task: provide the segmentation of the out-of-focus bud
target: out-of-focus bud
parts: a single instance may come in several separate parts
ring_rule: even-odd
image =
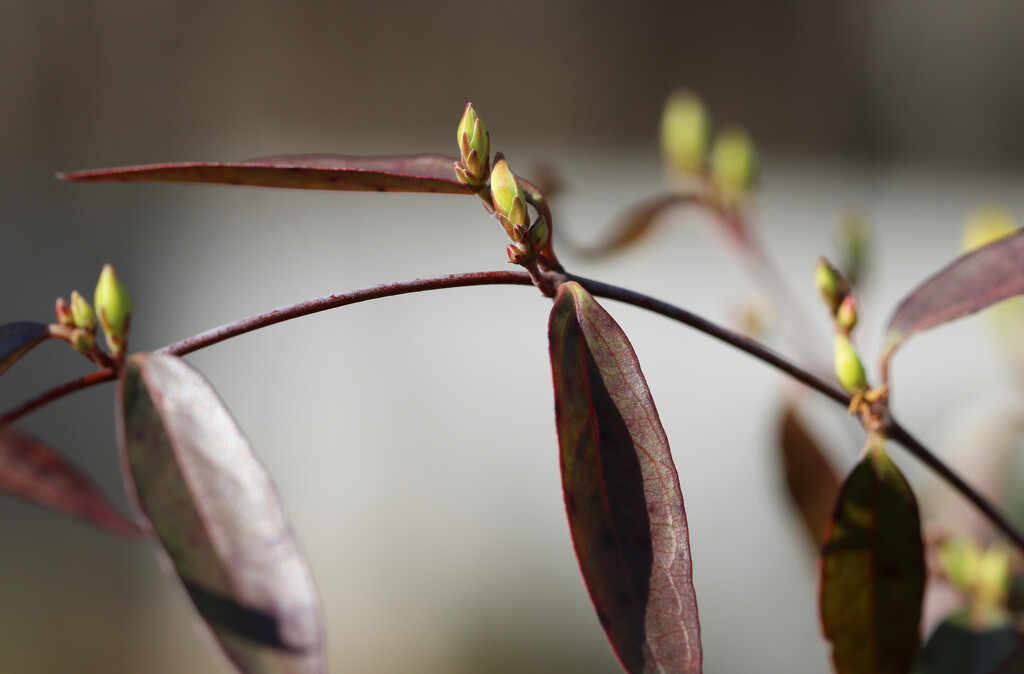
[[[821,294],[833,317],[838,310],[840,305],[849,292],[850,288],[848,281],[842,275],[823,255],[818,261],[815,271],[815,285]]]
[[[977,594],[979,601],[991,605],[999,605],[1003,603],[1008,592],[1011,574],[1011,562],[1010,551],[1004,546],[997,543],[988,547],[982,555],[978,565]]]
[[[756,182],[757,168],[756,152],[752,141],[747,133],[742,129],[734,127],[722,131],[716,138],[711,151],[711,166],[712,180],[718,188],[724,201],[728,204],[732,204],[740,200],[754,188]]]
[[[843,300],[837,310],[835,315],[836,325],[843,334],[849,335],[856,326],[858,319],[857,303],[855,295],[849,293]]]
[[[95,351],[96,347],[95,332],[79,327],[73,330],[70,336],[69,341],[73,348],[80,353],[90,357]]]
[[[965,226],[963,242],[963,252],[969,252],[1012,234],[1019,230],[1019,225],[1011,214],[1004,209],[993,207],[987,207],[976,210],[969,218]]]
[[[527,226],[527,208],[524,194],[518,179],[511,171],[504,157],[499,153],[495,158],[495,164],[491,173],[490,187],[493,206],[502,221],[510,238],[516,240],[512,228],[517,225]]]
[[[838,239],[842,255],[842,265],[845,276],[853,287],[857,287],[863,277],[866,266],[871,233],[871,226],[865,214],[858,210],[851,210],[841,214],[837,228]]]
[[[63,297],[58,297],[55,304],[55,312],[57,320],[59,324],[68,327],[74,326],[74,319],[69,305]]]
[[[850,340],[848,336],[841,334],[836,334],[834,344],[834,366],[838,382],[845,391],[850,394],[865,393],[868,389],[867,378],[860,358]]]
[[[117,277],[111,265],[107,264],[103,268],[96,287],[94,300],[99,322],[106,336],[106,340],[111,352],[116,356],[122,355],[126,350],[132,307],[131,297],[126,288]]]
[[[90,332],[94,333],[96,329],[96,318],[92,307],[84,297],[76,290],[71,293],[71,302],[70,307],[73,319],[73,324]]]
[[[481,185],[487,180],[490,163],[489,133],[471,103],[467,103],[465,110],[457,131],[457,140],[461,155],[461,162],[456,164],[456,171],[458,179],[464,184],[476,187]]]
[[[702,101],[692,92],[680,90],[672,94],[667,101],[662,114],[661,123],[661,146],[663,155],[667,163],[673,168],[684,173],[699,174],[704,173],[710,130],[710,120]]]

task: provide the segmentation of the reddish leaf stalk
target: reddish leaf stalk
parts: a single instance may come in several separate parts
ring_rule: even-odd
[[[243,334],[284,321],[347,305],[375,299],[429,290],[488,285],[535,285],[529,273],[522,271],[491,271],[452,274],[383,284],[308,300],[236,321],[163,347],[160,352],[181,356]],[[678,321],[740,350],[772,366],[845,407],[849,407],[850,397],[833,384],[807,371],[754,340],[727,329],[679,307],[627,289],[570,274],[566,279],[577,281],[593,295],[639,307]],[[1020,549],[1024,552],[1024,535],[1013,527],[992,505],[893,419],[886,426],[886,434],[942,477],[983,513]],[[24,403],[0,416],[0,427],[7,425],[45,405],[72,393],[114,379],[113,369],[104,369],[58,386]]]

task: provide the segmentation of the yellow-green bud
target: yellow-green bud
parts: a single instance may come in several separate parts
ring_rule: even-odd
[[[968,220],[965,227],[963,243],[963,252],[969,252],[1015,233],[1019,227],[1013,216],[1002,208],[988,207],[975,211]]]
[[[79,327],[72,331],[69,340],[73,348],[80,353],[89,356],[96,350],[96,343],[94,331]]]
[[[130,327],[130,322],[132,307],[131,297],[126,288],[117,277],[111,265],[107,264],[102,271],[95,290],[95,305],[100,324],[106,336],[107,343],[111,351],[115,356],[123,354],[127,345],[127,337]]]
[[[549,241],[550,231],[546,219],[540,216],[531,226],[529,232],[529,239],[531,248],[534,254],[539,253]]]
[[[856,297],[852,294],[848,294],[843,300],[836,312],[835,316],[836,324],[840,331],[847,335],[849,335],[855,327],[858,321],[858,315]]]
[[[824,257],[819,257],[815,272],[814,282],[821,295],[833,316],[835,315],[841,303],[849,292],[849,284],[839,271]]]
[[[737,128],[725,129],[716,137],[711,153],[711,165],[712,179],[726,202],[735,202],[751,191],[756,183],[757,165],[756,151],[750,137],[744,130]]]
[[[75,325],[74,319],[70,307],[67,302],[63,297],[58,297],[55,304],[55,312],[57,320],[59,324],[67,327],[71,327]]]
[[[502,219],[510,238],[516,239],[512,233],[512,226],[527,224],[527,210],[525,196],[518,179],[511,171],[503,156],[498,154],[492,171],[490,184],[492,201],[495,210]]]
[[[76,290],[71,293],[71,301],[70,306],[74,325],[90,332],[95,332],[96,328],[96,318],[92,307],[84,297]]]
[[[470,102],[467,104],[457,131],[457,140],[460,150],[461,162],[456,165],[456,172],[459,180],[464,184],[475,186],[481,185],[487,180],[490,160],[489,133]]]
[[[710,119],[700,98],[688,91],[677,91],[669,97],[664,107],[661,119],[661,147],[664,158],[671,167],[682,172],[699,174],[704,172],[710,131]]]
[[[998,544],[993,544],[982,554],[978,567],[977,592],[979,600],[994,605],[1002,604],[1008,590],[1010,579],[1010,551],[1005,547]]]
[[[841,334],[836,334],[834,344],[834,363],[837,379],[842,388],[849,394],[865,393],[868,389],[867,378],[861,361],[848,336]]]
[[[865,214],[858,210],[851,210],[842,214],[838,224],[838,237],[841,248],[843,261],[843,268],[847,278],[852,286],[857,286],[862,276],[866,265],[871,233],[870,224]]]

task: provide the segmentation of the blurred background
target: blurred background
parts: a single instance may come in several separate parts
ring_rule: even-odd
[[[762,151],[762,188],[750,214],[764,245],[818,329],[821,359],[831,349],[827,317],[810,285],[816,257],[835,253],[834,224],[844,208],[861,207],[875,224],[871,272],[862,299],[861,348],[871,363],[887,313],[903,294],[958,253],[964,218],[978,205],[997,204],[1024,216],[1024,7],[1018,1],[901,3],[793,0],[770,3],[464,2],[92,2],[3,0],[0,14],[0,322],[51,319],[54,299],[77,288],[89,297],[103,262],[112,262],[134,295],[133,348],[150,349],[234,319],[306,298],[386,281],[449,272],[505,268],[504,235],[472,199],[432,196],[326,193],[180,185],[73,185],[54,180],[56,171],[169,161],[230,160],[280,153],[456,152],[455,131],[466,100],[473,101],[514,170],[527,176],[542,162],[555,169],[567,188],[554,202],[555,226],[578,241],[596,241],[627,206],[665,189],[656,131],[664,97],[681,85],[701,93],[717,122],[744,124]],[[274,475],[307,550],[323,597],[332,667],[337,672],[617,672],[578,573],[562,508],[545,333],[548,304],[527,288],[477,288],[390,299],[301,319],[208,349],[189,358],[218,389]],[[815,604],[815,563],[783,494],[774,447],[784,380],[769,368],[678,325],[625,306],[608,305],[635,344],[673,446],[688,510],[707,669],[712,672],[818,672],[828,667]],[[191,605],[149,550],[4,497],[0,502],[0,672],[20,673],[225,672],[215,648],[193,625]],[[967,320],[916,339],[895,363],[895,412],[926,442],[946,453],[993,409],[1021,404],[981,321]],[[674,210],[655,237],[613,259],[593,261],[563,254],[569,270],[653,294],[725,323],[758,294],[706,216]],[[114,445],[111,384],[35,412],[21,424],[70,455],[124,508]],[[71,350],[47,343],[3,376],[0,410],[89,369]],[[852,463],[862,437],[855,425],[822,401],[807,399],[805,412],[831,437],[837,463]],[[942,490],[898,450],[895,457],[923,495]]]

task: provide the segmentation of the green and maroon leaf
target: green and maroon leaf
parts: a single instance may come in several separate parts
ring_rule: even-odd
[[[628,672],[694,673],[702,670],[702,651],[686,519],[678,477],[662,425],[634,351],[622,330],[586,290],[572,281],[559,287],[550,317],[549,336],[564,495],[573,542],[583,576],[600,621],[620,662]]]
[[[929,637],[918,658],[914,670],[915,674],[991,674],[1021,672],[1024,664],[1024,653],[1019,652],[1024,644],[1019,633],[1009,624],[977,630],[972,627],[970,611],[964,610],[946,619],[938,625]]]
[[[888,324],[885,351],[889,354],[911,335],[943,323],[981,310],[997,302],[1024,293],[1024,230],[961,256],[920,285],[903,300]]]
[[[821,567],[820,607],[825,636],[832,644],[832,657],[838,674],[904,674],[910,670],[918,650],[921,610],[926,574],[917,503],[907,482],[886,454],[883,437],[871,434],[864,455],[842,486],[826,536]]]
[[[26,353],[41,342],[52,336],[49,331],[49,325],[31,322],[16,322],[0,326],[0,375],[9,368]]]
[[[326,671],[320,607],[311,572],[270,478],[230,414],[208,382],[182,359],[164,354],[140,354],[129,358],[118,388],[118,439],[130,491],[152,526],[198,610],[240,673],[308,674]]]
[[[34,504],[86,522],[119,536],[131,538],[141,536],[143,532],[136,524],[119,513],[93,483],[76,467],[59,453],[29,434],[9,426],[0,428],[0,490]]]
[[[64,179],[79,182],[180,182],[349,191],[377,191],[472,194],[472,190],[458,182],[454,167],[457,158],[434,154],[360,157],[347,155],[309,154],[264,157],[242,162],[198,162],[148,165],[83,171],[58,175]]]
[[[800,419],[794,404],[790,403],[784,408],[779,438],[779,446],[787,492],[800,517],[805,531],[815,550],[819,550],[839,491],[839,478],[818,442],[805,427]]]

